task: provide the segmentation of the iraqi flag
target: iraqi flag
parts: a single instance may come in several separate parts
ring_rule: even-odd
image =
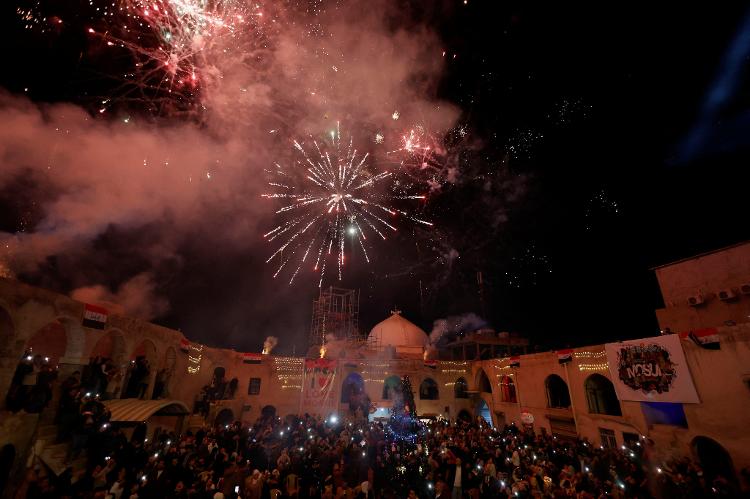
[[[510,362],[509,366],[512,368],[516,368],[520,367],[520,363],[521,359],[520,356],[512,356],[514,357],[510,357]]]
[[[98,306],[89,304],[85,304],[82,326],[95,329],[105,329],[108,313],[105,308]]]
[[[262,361],[262,354],[254,353],[244,353],[243,356],[243,363],[246,364],[260,364]]]
[[[557,355],[559,364],[565,364],[572,361],[573,351],[572,349],[563,349],[565,350],[561,350],[557,351]]]
[[[437,367],[437,360],[424,360],[424,366],[432,369],[436,369]]]
[[[185,340],[184,338],[180,340],[180,350],[184,352],[185,353],[189,353],[190,343],[186,338]]]
[[[701,348],[713,350],[720,350],[720,339],[718,331],[716,328],[705,328],[679,334],[683,338],[688,338]]]

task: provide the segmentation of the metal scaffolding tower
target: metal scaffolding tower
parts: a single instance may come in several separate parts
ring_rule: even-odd
[[[309,346],[322,345],[326,338],[332,336],[339,340],[356,341],[361,340],[358,327],[359,305],[359,290],[342,289],[331,286],[325,289],[321,289],[318,299],[313,302],[313,309],[312,320],[309,338]]]

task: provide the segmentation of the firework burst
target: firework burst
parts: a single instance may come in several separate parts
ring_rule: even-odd
[[[312,146],[309,152],[302,143],[295,141],[294,145],[299,157],[288,169],[277,163],[269,172],[272,178],[269,184],[273,191],[262,195],[267,198],[280,199],[286,203],[275,212],[288,218],[264,235],[265,240],[279,244],[266,263],[277,262],[276,277],[289,265],[290,269],[296,264],[289,281],[290,285],[306,263],[316,272],[320,272],[319,287],[323,284],[331,258],[335,258],[334,264],[337,271],[338,279],[342,279],[347,246],[358,245],[366,261],[370,261],[367,249],[368,235],[386,239],[388,233],[398,231],[393,218],[400,216],[418,224],[433,226],[428,222],[392,205],[397,200],[424,200],[424,195],[394,194],[391,171],[375,171],[371,168],[369,153],[361,154],[354,148],[352,138],[342,141],[339,123],[322,142],[311,138]]]

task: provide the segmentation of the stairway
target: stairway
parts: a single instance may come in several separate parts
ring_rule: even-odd
[[[35,454],[54,474],[58,476],[69,466],[73,468],[74,473],[81,470],[85,469],[87,459],[84,451],[76,460],[66,464],[65,462],[70,444],[71,443],[67,441],[60,443],[56,442],[58,429],[56,425],[52,424],[40,424],[37,430],[37,436],[34,449]]]

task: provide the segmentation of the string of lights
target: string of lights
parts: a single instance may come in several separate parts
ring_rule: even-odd
[[[192,342],[189,346],[187,372],[192,375],[199,373],[201,366],[203,346]]]

